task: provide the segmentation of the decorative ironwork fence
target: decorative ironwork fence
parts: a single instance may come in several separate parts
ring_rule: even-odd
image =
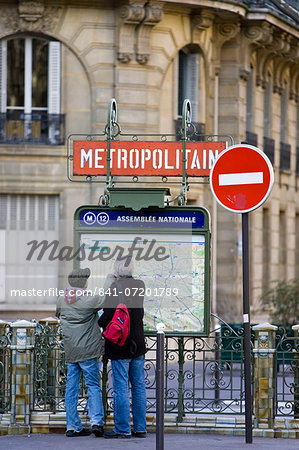
[[[66,366],[62,341],[61,329],[58,324],[52,325],[47,323],[43,325],[38,324],[36,331],[34,355],[34,377],[33,381],[34,391],[34,399],[33,404],[34,410],[39,411],[49,410],[56,412],[60,410],[64,410],[64,401],[66,378]],[[81,392],[80,399],[85,397]]]
[[[40,111],[30,114],[26,114],[22,111],[12,111],[14,112],[0,113],[0,144],[26,144],[59,145],[63,145],[65,140],[65,114],[46,114],[48,112]]]
[[[215,413],[236,414],[244,414],[244,375],[243,362],[235,363],[235,352],[241,353],[239,347],[234,348],[234,342],[227,342],[229,349],[223,349],[221,337],[213,334],[207,339],[195,337],[186,338],[165,336],[165,402],[164,407],[165,413],[176,413],[179,422],[187,414]],[[155,371],[156,349],[156,337],[147,336],[147,343],[148,351],[146,355],[145,371],[147,392],[147,407],[148,413],[156,413],[156,394]],[[112,385],[109,364],[105,380],[105,385],[107,393],[107,413],[113,412]],[[229,353],[229,357],[223,363],[221,352]],[[241,337],[232,336],[232,341],[235,341]]]
[[[165,336],[165,413],[175,414],[179,422],[187,414],[212,414],[241,415],[245,413],[244,404],[243,327],[224,324],[221,328],[211,333],[208,338],[196,337],[183,337]],[[35,327],[35,341],[33,350],[33,377],[30,382],[33,391],[31,411],[48,411],[54,413],[65,410],[64,401],[66,378],[66,368],[61,331],[57,321],[40,323]],[[298,325],[293,330],[279,327],[276,333],[276,348],[274,354],[276,370],[267,372],[269,377],[273,377],[275,393],[274,398],[275,408],[274,415],[299,418],[299,350]],[[11,360],[11,329],[9,324],[0,324],[0,413],[10,412],[14,389],[11,385],[11,372],[15,362]],[[156,336],[146,336],[148,351],[146,355],[145,371],[147,391],[147,409],[149,414],[156,412],[156,383],[155,378]],[[102,373],[103,398],[107,415],[113,411],[113,390],[110,363],[104,362]],[[273,354],[262,347],[252,360],[253,371],[256,364],[265,366],[265,359],[273,358]],[[83,412],[87,406],[87,390],[82,378],[79,400],[79,407]],[[260,342],[264,342],[266,332],[261,331]],[[252,372],[253,383],[256,378]],[[252,333],[252,341],[256,339]],[[255,402],[259,401],[255,396]]]
[[[299,345],[298,334],[296,337],[292,331],[291,327],[283,327],[279,326],[276,335],[276,365],[277,371],[276,376],[277,384],[276,388],[277,396],[277,403],[276,416],[294,416],[294,418],[299,418]]]
[[[11,401],[11,353],[9,348],[10,340],[10,332],[9,325],[5,323],[0,321],[0,414],[6,412],[10,410]]]

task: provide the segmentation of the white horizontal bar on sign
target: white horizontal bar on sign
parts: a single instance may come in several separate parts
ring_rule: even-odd
[[[219,186],[239,185],[252,184],[262,184],[263,182],[263,172],[250,172],[246,173],[237,173],[223,174],[219,174]]]

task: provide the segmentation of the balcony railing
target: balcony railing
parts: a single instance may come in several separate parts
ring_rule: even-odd
[[[249,131],[246,131],[246,141],[249,145],[256,146],[257,148],[258,144],[258,139],[257,134],[254,133]]]
[[[14,112],[0,113],[0,144],[31,144],[54,145],[62,145],[65,141],[65,114],[48,114],[44,112],[39,112],[30,114],[26,114],[20,111],[12,111]]]
[[[251,9],[267,9],[286,19],[287,20],[296,24],[298,23],[299,14],[298,9],[298,0],[284,0],[286,1],[278,0],[241,0],[241,2],[247,5]]]
[[[290,170],[290,164],[291,148],[290,144],[287,144],[283,142],[280,142],[280,169],[283,170]]]
[[[264,137],[263,140],[263,147],[264,153],[268,156],[273,166],[274,164],[274,159],[275,147],[275,143],[274,139],[268,137]]]

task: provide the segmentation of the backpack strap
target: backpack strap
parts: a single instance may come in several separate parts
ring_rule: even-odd
[[[126,304],[124,293],[122,288],[121,287],[121,283],[119,279],[115,282],[116,284],[116,286],[120,303]],[[134,340],[132,339],[131,334],[131,327],[130,325],[130,330],[127,340],[128,338],[128,340],[130,344],[130,352],[132,356],[136,353],[137,347],[137,346]],[[131,308],[128,308],[129,314],[131,313]]]
[[[121,288],[121,283],[119,279],[115,282],[116,284],[116,285],[119,301],[120,299],[119,303],[127,304],[126,303],[124,300],[124,293]]]

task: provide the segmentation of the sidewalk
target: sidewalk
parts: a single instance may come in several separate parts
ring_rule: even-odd
[[[63,434],[31,434],[30,436],[24,435],[10,435],[0,436],[0,449],[15,450],[93,450],[156,450],[156,435],[150,432],[146,439],[135,438],[127,439],[109,440],[102,438],[96,438],[92,435],[87,437],[68,438]],[[201,449],[218,450],[249,449],[268,450],[298,450],[298,440],[294,439],[272,438],[267,438],[253,437],[253,444],[246,444],[244,436],[213,435],[197,434],[165,434],[164,441],[164,450],[194,450]]]

